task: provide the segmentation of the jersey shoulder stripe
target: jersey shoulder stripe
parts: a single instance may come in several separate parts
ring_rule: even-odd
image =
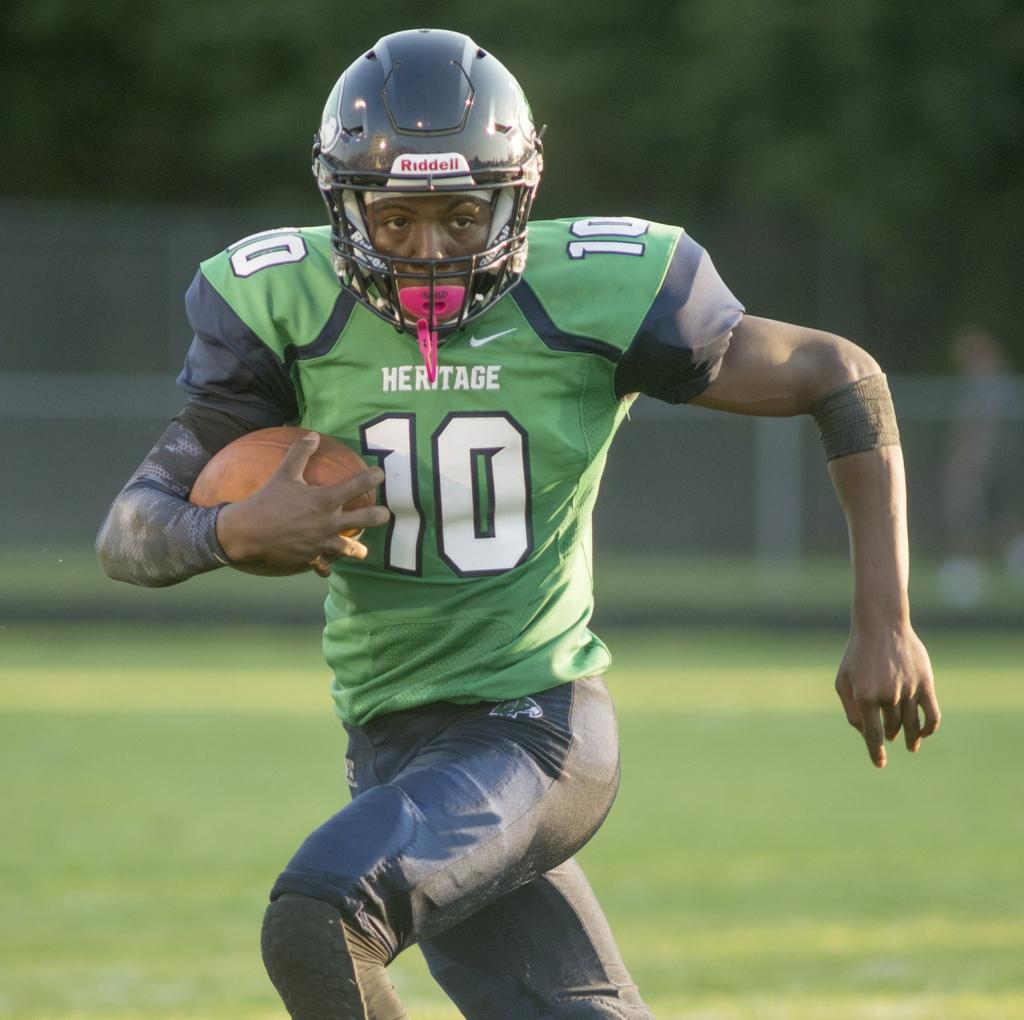
[[[231,413],[259,427],[296,420],[301,413],[291,375],[294,362],[321,356],[334,347],[357,304],[353,295],[339,287],[326,251],[326,230],[313,229],[297,231],[269,231],[246,238],[203,263],[186,295],[186,311],[195,335],[177,382],[194,402]],[[324,280],[325,261],[331,275]]]
[[[720,278],[707,252],[680,228],[629,217],[590,217],[574,220],[541,221],[531,225],[529,258],[526,279],[512,295],[532,326],[552,349],[585,351],[600,355],[615,363],[615,390],[617,397],[636,391],[673,403],[689,400],[704,390],[717,373],[733,329],[745,311]]]
[[[295,419],[298,415],[298,407],[288,373],[282,361],[237,314],[200,271],[186,293],[186,310],[195,334],[177,382],[193,402],[240,417],[255,427],[267,427]]]
[[[325,353],[338,338],[355,305],[355,299],[341,288],[330,255],[328,227],[306,227],[265,231],[241,240],[201,264],[200,273],[249,330],[282,361]],[[197,304],[189,305],[190,318],[195,315],[201,319],[204,309]]]
[[[627,349],[659,289],[681,231],[677,228],[628,217],[586,217],[531,222],[525,283],[555,330],[565,335],[598,341],[619,354]]]
[[[522,279],[510,293],[513,300],[523,314],[531,328],[548,348],[553,351],[592,353],[613,362],[618,362],[622,352],[614,345],[598,339],[572,334],[560,329],[551,318],[527,281]]]

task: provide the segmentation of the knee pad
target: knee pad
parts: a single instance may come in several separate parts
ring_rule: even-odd
[[[338,908],[329,903],[299,895],[286,894],[271,902],[265,914],[261,942],[264,962],[269,975],[291,1016],[297,1020],[365,1020],[369,1017],[393,1017],[400,1020],[406,1015],[384,970],[385,956],[377,945],[348,926]]]
[[[261,938],[261,946],[264,963],[271,980],[292,1016],[310,1020],[350,1017],[356,1020],[363,1015],[358,1012],[341,1012],[341,1004],[347,999],[358,998],[352,963],[345,940],[340,911],[330,904],[303,896],[285,895],[272,902],[265,913]]]

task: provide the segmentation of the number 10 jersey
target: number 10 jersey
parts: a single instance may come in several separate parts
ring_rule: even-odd
[[[324,645],[338,714],[359,725],[375,716],[438,701],[510,700],[604,670],[610,661],[606,647],[587,627],[592,611],[591,516],[609,446],[635,392],[678,403],[699,394],[712,380],[743,309],[724,285],[704,250],[678,228],[617,217],[536,222],[531,225],[525,278],[489,311],[441,343],[436,380],[429,382],[414,339],[379,319],[339,284],[330,257],[328,228],[279,229],[252,236],[203,263],[186,299],[195,337],[179,381],[193,401],[229,412],[258,427],[294,422],[343,440],[386,472],[381,497],[394,515],[389,525],[366,533],[369,559],[336,561],[325,605]]]

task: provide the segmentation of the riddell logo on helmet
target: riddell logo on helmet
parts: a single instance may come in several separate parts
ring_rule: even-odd
[[[468,162],[461,153],[443,153],[429,156],[406,155],[396,157],[391,170],[392,175],[418,175],[434,173],[462,173],[466,174],[470,172]]]

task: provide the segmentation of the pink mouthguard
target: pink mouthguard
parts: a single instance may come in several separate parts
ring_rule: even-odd
[[[465,294],[465,287],[456,284],[433,287],[433,305],[431,309],[431,286],[414,286],[399,288],[399,294],[402,307],[417,318],[417,342],[426,366],[428,381],[433,383],[437,375],[437,360],[438,338],[436,327],[439,320],[450,314],[456,313],[461,307]]]

